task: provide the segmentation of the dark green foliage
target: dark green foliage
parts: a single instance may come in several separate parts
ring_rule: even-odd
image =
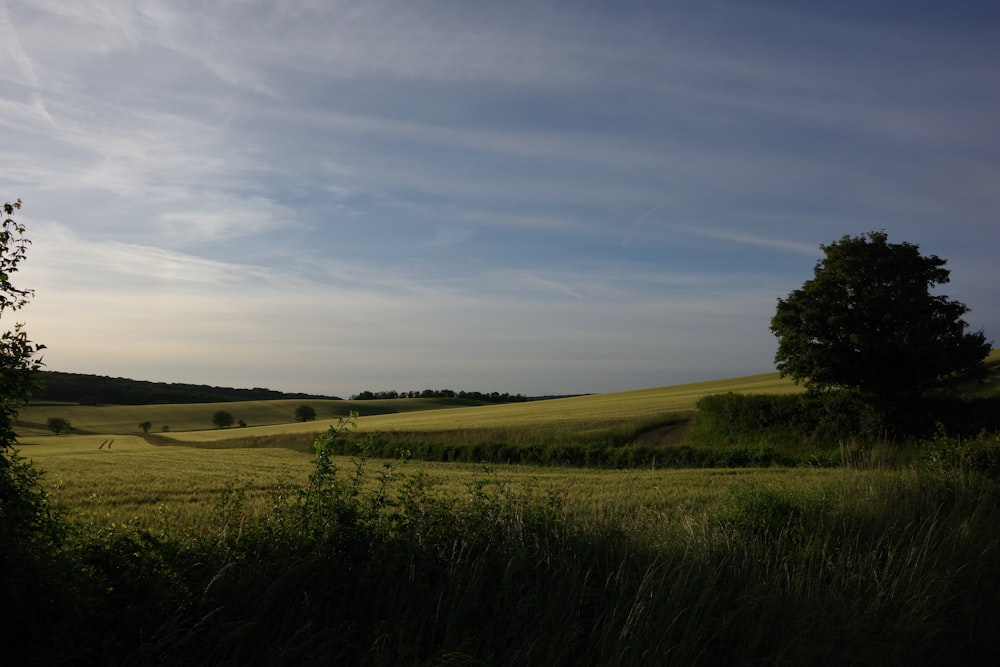
[[[969,436],[984,431],[1000,431],[1000,398],[981,398],[965,399],[955,396],[941,396],[915,399],[885,409],[861,393],[852,391],[829,391],[821,394],[774,395],[770,394],[751,395],[730,393],[707,396],[699,400],[697,420],[687,434],[687,441],[693,445],[716,446],[767,443],[785,452],[792,449],[813,448],[815,453],[847,443],[869,446],[887,439],[902,442],[930,437],[941,427],[956,435]],[[839,465],[838,457],[817,460]]]
[[[223,410],[218,410],[213,413],[212,418],[212,423],[219,428],[226,428],[232,425],[236,421],[230,412]]]
[[[456,399],[456,404],[499,403],[517,403],[556,397],[541,397],[529,398],[520,394],[512,395],[506,392],[457,391],[446,389],[438,390],[427,389],[420,391],[413,390],[409,391],[384,390],[376,391],[366,390],[351,396],[351,400],[363,401],[368,400],[388,400],[404,398],[435,398]]]
[[[47,419],[46,428],[51,431],[57,436],[61,434],[62,432],[70,430],[72,427],[69,421],[63,418],[55,417]]]
[[[130,405],[228,402],[259,400],[302,399],[337,399],[337,397],[298,393],[288,393],[262,388],[245,389],[180,383],[153,382],[93,375],[50,371],[39,371],[38,378],[44,385],[34,396],[36,401],[74,402],[84,405],[111,404]]]
[[[295,420],[299,422],[314,421],[316,418],[316,412],[314,408],[308,405],[299,405],[295,411]]]
[[[942,384],[984,374],[983,360],[992,348],[982,332],[966,333],[967,324],[962,318],[969,310],[964,304],[930,292],[933,287],[949,282],[949,271],[944,268],[946,262],[936,256],[922,257],[918,246],[906,243],[890,245],[884,232],[873,232],[857,237],[844,236],[840,241],[821,247],[826,257],[815,266],[814,277],[779,303],[770,327],[780,341],[775,359],[778,370],[815,391],[849,387],[878,398],[883,405],[904,402]]]
[[[922,442],[916,460],[918,465],[936,472],[950,473],[957,471],[978,473],[995,480],[1000,480],[1000,432],[994,432],[992,436],[984,432],[972,437],[950,436],[945,427],[939,425],[938,431],[934,437]]]
[[[835,446],[844,441],[855,440],[874,442],[885,435],[885,422],[881,411],[859,393],[843,391],[816,395],[793,394],[789,395],[762,394],[754,395],[729,393],[706,396],[699,400],[697,420],[687,436],[689,442],[697,444],[731,445],[764,442],[787,445],[804,442],[816,446]]]
[[[34,375],[41,364],[36,354],[45,346],[33,344],[27,337],[20,324],[15,324],[13,330],[4,332],[0,341],[0,547],[5,550],[5,560],[11,558],[10,552],[23,548],[35,553],[35,546],[50,544],[58,524],[53,522],[46,495],[39,484],[41,473],[15,452],[16,434],[13,429],[19,409],[30,397],[35,385]],[[26,305],[33,293],[29,290],[15,288],[11,278],[25,258],[29,240],[24,236],[25,228],[13,219],[14,212],[22,207],[19,199],[15,204],[5,203],[2,210],[3,222],[0,228],[0,317]],[[8,573],[8,562],[0,562],[0,579]]]
[[[393,460],[402,451],[415,460],[448,462],[608,468],[613,469],[689,467],[765,467],[773,465],[788,465],[796,462],[770,446],[727,446],[723,447],[653,446],[608,443],[528,444],[482,441],[465,434],[461,440],[450,437],[441,438],[438,433],[388,433],[364,440],[349,436],[333,444],[334,454],[354,456],[360,452],[362,445],[369,456]]]
[[[64,535],[65,528],[60,520],[60,511],[51,505],[48,494],[41,485],[42,471],[16,452],[4,454],[0,467],[0,541],[0,548],[8,558],[13,551],[45,551],[49,546],[59,543]]]
[[[66,637],[60,625],[65,607],[72,603],[72,586],[65,581],[69,570],[59,550],[65,537],[65,527],[58,510],[50,504],[48,495],[41,484],[42,472],[16,452],[17,438],[13,429],[19,409],[30,397],[35,385],[35,375],[42,362],[36,355],[44,348],[29,341],[19,322],[9,330],[5,330],[0,338],[0,625],[4,638],[3,659],[5,663],[18,664],[20,648]],[[12,218],[21,205],[21,200],[3,205],[3,223],[0,229],[0,318],[28,304],[32,291],[15,287],[11,279],[25,258],[29,241],[24,235],[25,229]]]
[[[36,386],[35,375],[42,364],[37,354],[45,347],[29,341],[20,323],[14,323],[12,330],[4,330],[0,338],[0,465],[3,465],[16,442],[16,435],[13,430],[19,408],[27,402]],[[14,287],[12,277],[26,257],[27,248],[30,242],[25,236],[25,228],[14,220],[14,211],[21,209],[21,200],[14,203],[5,203],[2,208],[3,223],[0,227],[0,318],[10,311],[16,311],[28,304],[33,291]]]

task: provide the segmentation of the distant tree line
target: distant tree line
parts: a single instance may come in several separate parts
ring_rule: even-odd
[[[506,403],[525,402],[536,399],[526,397],[520,394],[512,395],[508,393],[501,393],[497,392],[487,393],[475,391],[455,391],[448,389],[435,390],[431,389],[425,389],[421,391],[400,391],[390,390],[374,391],[366,390],[351,396],[351,400],[379,400],[409,398],[453,398],[490,403]]]
[[[301,399],[338,399],[338,397],[296,393],[288,393],[262,388],[245,389],[178,383],[153,382],[93,375],[48,371],[42,371],[37,374],[43,386],[34,392],[32,398],[33,402],[68,402],[86,404],[108,404],[131,405],[230,402],[253,400]]]

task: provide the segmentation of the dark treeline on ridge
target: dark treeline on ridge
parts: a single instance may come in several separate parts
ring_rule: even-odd
[[[386,400],[406,398],[453,398],[490,403],[511,403],[524,402],[567,397],[565,396],[543,396],[527,397],[521,394],[516,394],[493,392],[489,393],[476,391],[456,391],[448,389],[425,389],[420,391],[416,390],[406,391],[386,390],[376,391],[366,390],[351,396],[351,400]]]
[[[86,404],[110,404],[131,405],[229,402],[253,400],[303,399],[339,399],[339,397],[297,393],[287,393],[264,388],[243,389],[181,383],[170,383],[143,381],[94,375],[47,371],[40,371],[37,375],[43,386],[34,392],[32,398],[33,402],[68,402]]]

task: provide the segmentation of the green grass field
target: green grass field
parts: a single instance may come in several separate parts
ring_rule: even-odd
[[[20,428],[22,453],[48,471],[47,482],[78,517],[152,520],[153,513],[168,514],[180,521],[197,521],[209,512],[228,483],[253,481],[261,490],[304,481],[312,464],[311,441],[351,410],[363,410],[358,422],[358,432],[450,434],[452,438],[478,437],[492,430],[500,438],[553,442],[623,429],[639,431],[689,415],[700,397],[722,392],[785,393],[801,391],[791,382],[773,373],[659,388],[513,404],[455,407],[443,399],[403,399],[379,401],[261,401],[215,404],[116,406],[40,405],[24,409],[21,424],[43,424],[48,417],[61,416],[86,433],[56,436],[44,429]],[[582,512],[598,511],[607,502],[662,512],[701,507],[718,501],[742,481],[812,483],[837,472],[796,469],[743,471],[709,470],[622,471],[493,466],[518,484],[533,483],[564,486]],[[421,469],[436,486],[449,492],[460,488],[482,470],[482,465],[412,461],[406,469]],[[245,428],[205,428],[216,409],[225,409],[252,424]],[[315,422],[295,423],[294,408],[304,403],[314,406],[319,418]],[[160,437],[156,446],[142,436],[138,423],[147,419],[155,423],[149,434]],[[167,434],[156,428],[164,423],[171,426]],[[1000,353],[994,352],[990,361],[1000,361]],[[341,459],[341,466],[350,467],[350,459]]]
[[[456,407],[441,399],[403,399],[380,401],[260,401],[220,404],[121,406],[39,405],[23,409],[20,423],[42,425],[50,417],[63,417],[83,432],[57,436],[41,428],[20,427],[22,452],[45,469],[55,497],[71,508],[77,519],[95,522],[140,518],[144,524],[168,516],[174,521],[195,522],[209,515],[226,484],[252,482],[262,490],[304,481],[312,463],[311,452],[264,446],[205,449],[207,444],[283,441],[294,434],[309,442],[351,410],[363,410],[357,424],[359,432],[451,432],[460,437],[463,432],[490,429],[525,432],[547,437],[612,429],[621,424],[657,424],[691,411],[701,395],[723,391],[779,392],[797,391],[795,385],[772,374],[651,389],[514,404]],[[497,473],[517,483],[565,486],[581,512],[598,511],[610,501],[661,512],[700,507],[719,501],[732,486],[750,474],[721,471],[583,471],[505,466]],[[420,469],[437,488],[451,493],[482,472],[482,466],[410,461],[406,469]],[[244,428],[206,429],[216,409],[224,409],[252,424]],[[140,421],[153,421],[151,432],[197,448],[152,445],[141,435]],[[304,403],[314,406],[319,417],[315,422],[294,423],[294,408]],[[791,470],[755,474],[769,481],[794,477]],[[169,433],[158,429],[170,425]]]
[[[33,406],[29,420],[60,416],[95,432],[57,436],[37,430],[22,437],[20,452],[44,469],[43,486],[66,509],[71,529],[58,554],[24,552],[8,579],[18,602],[5,620],[37,664],[136,664],[580,665],[853,664],[990,665],[1000,650],[994,629],[1000,621],[1000,546],[996,529],[1000,495],[995,479],[967,470],[947,453],[968,444],[943,440],[925,462],[880,469],[871,457],[835,468],[601,469],[394,461],[334,456],[335,475],[312,452],[286,447],[289,436],[304,442],[336,421],[312,402],[325,421],[289,424],[297,402],[122,408]],[[486,431],[528,433],[550,442],[662,424],[687,414],[704,394],[730,391],[787,392],[798,389],[773,375],[525,404],[414,410],[360,417],[359,430],[392,433],[450,433],[459,439]],[[153,444],[138,431],[139,420],[172,419],[170,435],[184,444]],[[258,427],[205,430],[203,423],[220,407]]]
[[[1000,544],[996,537],[997,483],[959,471],[797,468],[684,470],[601,470],[448,464],[367,462],[360,471],[354,458],[334,458],[338,473],[315,486],[304,486],[319,468],[308,454],[285,449],[229,449],[151,445],[139,436],[118,436],[110,450],[90,435],[50,438],[23,449],[49,472],[45,482],[56,500],[67,503],[74,531],[65,567],[26,581],[23,567],[15,569],[18,585],[40,589],[17,617],[18,633],[46,664],[72,663],[182,664],[547,665],[592,665],[847,664],[967,665],[1000,650],[993,628],[1000,617]],[[61,628],[58,640],[40,630],[45,620]]]
[[[313,464],[313,455],[282,448],[242,449],[213,449],[151,445],[139,436],[116,436],[110,449],[98,449],[106,436],[54,436],[20,450],[46,470],[45,482],[56,500],[68,507],[75,522],[98,527],[109,522],[132,521],[149,528],[163,521],[195,527],[214,520],[216,507],[226,487],[252,485],[256,505],[263,508],[269,493],[286,486],[304,484]],[[482,465],[415,461],[400,465],[395,471],[401,475],[421,474],[436,494],[461,494],[472,481],[488,477],[521,488],[557,489],[565,493],[569,508],[581,516],[614,514],[623,516],[654,515],[679,519],[717,507],[734,491],[754,484],[818,489],[844,476],[842,470],[778,468],[767,469],[607,470],[505,465],[486,467]],[[339,457],[334,460],[343,471],[353,471],[357,459]],[[373,480],[387,464],[381,461],[367,462]]]
[[[295,409],[301,405],[311,405],[317,413],[317,421],[300,425],[308,430],[323,430],[338,417],[347,415],[353,411],[361,415],[386,414],[452,408],[463,402],[454,399],[405,399],[361,401],[316,400],[268,400],[220,403],[86,406],[71,404],[52,404],[30,405],[21,410],[18,425],[21,438],[52,434],[44,427],[49,418],[60,417],[69,420],[75,432],[111,435],[142,434],[141,423],[147,421],[153,423],[149,433],[163,433],[166,426],[170,433],[213,429],[212,416],[216,410],[225,410],[231,413],[237,422],[242,419],[251,428],[279,425],[284,427],[295,423]]]
[[[569,429],[581,431],[627,420],[656,421],[693,410],[698,399],[707,394],[723,392],[786,393],[801,390],[789,381],[771,373],[760,375],[659,388],[522,403],[458,407],[450,399],[400,399],[380,401],[310,401],[292,400],[207,404],[128,406],[33,405],[21,410],[19,433],[23,443],[31,444],[51,435],[43,426],[50,417],[66,418],[76,429],[98,435],[141,434],[140,422],[152,421],[151,434],[162,433],[163,426],[169,426],[168,437],[184,442],[207,442],[256,436],[321,432],[353,410],[361,415],[358,425],[360,432],[427,431],[439,432],[475,429],[539,428],[554,431]],[[216,429],[211,426],[211,415],[221,408],[249,425],[245,428]],[[316,422],[294,423],[294,409],[303,403],[313,406],[318,414]]]

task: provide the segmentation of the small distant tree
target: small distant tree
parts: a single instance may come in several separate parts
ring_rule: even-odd
[[[212,423],[219,428],[226,428],[232,425],[235,421],[233,416],[230,412],[223,410],[217,410],[212,417]]]
[[[242,419],[241,418],[238,422],[238,426],[242,428],[245,428],[247,425],[246,421]]]
[[[47,420],[47,428],[57,436],[61,434],[62,432],[67,431],[72,427],[69,421],[63,418],[57,417],[52,417]]]
[[[304,422],[316,420],[316,412],[314,408],[308,405],[299,405],[295,411],[295,419],[299,422]]]
[[[152,421],[145,421],[141,423],[140,422],[139,426],[142,430],[144,434],[148,434],[148,433],[152,426]]]

